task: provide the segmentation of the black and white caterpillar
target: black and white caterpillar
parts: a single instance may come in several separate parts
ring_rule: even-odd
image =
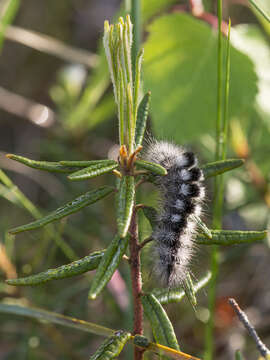
[[[197,165],[197,159],[193,153],[187,151],[183,148],[167,142],[154,140],[150,142],[146,150],[145,155],[146,160],[160,164],[167,170],[167,176],[158,176],[156,180],[162,196],[161,209],[157,220],[157,224],[153,231],[152,237],[154,240],[158,260],[156,266],[157,272],[159,276],[167,286],[171,287],[183,284],[184,281],[189,271],[189,267],[194,250],[194,238],[196,227],[196,222],[192,215],[200,216],[202,202],[205,196],[203,181],[203,174]]]

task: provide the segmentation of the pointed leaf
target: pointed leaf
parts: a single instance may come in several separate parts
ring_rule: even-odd
[[[13,154],[7,154],[6,157],[13,160],[17,161],[29,167],[40,170],[52,172],[67,173],[73,172],[77,170],[73,168],[75,167],[70,167],[62,164],[58,162],[38,161],[29,159],[28,158]]]
[[[60,219],[73,213],[77,212],[86,206],[96,202],[101,199],[113,192],[114,188],[108,186],[104,186],[98,189],[93,190],[81,195],[70,202],[55,210],[46,216],[38,220],[32,222],[28,224],[17,227],[10,230],[9,233],[14,234],[21,232],[35,229],[43,226],[49,223]]]
[[[106,173],[109,172],[118,167],[118,163],[112,160],[108,163],[101,163],[95,164],[83,169],[76,172],[68,176],[69,179],[74,181],[81,180],[89,179]]]
[[[151,92],[147,92],[142,99],[138,108],[137,118],[135,136],[135,148],[137,148],[140,144],[141,146],[144,136],[144,132],[145,132],[148,114],[150,101],[151,96]]]
[[[143,206],[142,209],[145,216],[148,220],[153,229],[154,228],[157,224],[158,215],[157,211],[154,207],[148,206]]]
[[[196,223],[199,228],[205,236],[207,236],[210,240],[212,237],[212,236],[211,232],[206,225],[199,217],[195,215],[191,215],[191,216]]]
[[[89,167],[93,165],[103,164],[104,165],[110,165],[115,163],[115,161],[113,160],[107,159],[104,159],[100,160],[92,160],[86,161],[66,160],[60,161],[60,164],[63,165],[71,167],[79,167],[77,168],[84,167]]]
[[[207,164],[201,167],[203,171],[205,178],[207,178],[219,175],[225,172],[232,170],[241,166],[244,164],[244,160],[240,159],[226,159],[228,160],[223,160],[210,163]]]
[[[47,321],[51,323],[58,324],[64,326],[69,327],[88,332],[94,334],[104,336],[110,336],[114,334],[114,330],[105,327],[89,322],[71,317],[65,316],[64,315],[32,307],[27,307],[0,303],[0,313],[4,313],[11,314],[28,317],[40,320]]]
[[[257,241],[264,240],[267,235],[267,231],[241,231],[221,230],[211,230],[212,239],[207,238],[204,234],[198,234],[196,240],[197,244],[208,245],[214,245],[212,244],[221,245],[231,245],[236,244],[251,243]]]
[[[130,224],[134,203],[135,193],[135,189],[134,176],[126,175],[120,180],[120,184],[119,189],[117,195],[117,218],[118,232],[120,237],[126,237]]]
[[[106,250],[104,255],[99,265],[92,284],[88,297],[91,299],[95,299],[103,289],[109,281],[117,268],[124,254],[128,244],[129,236],[122,238],[117,235]]]
[[[41,273],[22,278],[10,279],[6,280],[6,284],[17,286],[30,286],[42,284],[49,281],[61,279],[71,277],[82,274],[88,271],[93,270],[97,268],[105,252],[105,250],[101,251],[98,251],[91,254],[73,262],[59,267],[54,269],[50,269]]]
[[[181,289],[154,289],[154,294],[158,300],[162,305],[170,303],[179,302],[183,299],[185,295],[185,291]],[[201,280],[194,285],[194,292],[195,294],[201,289],[207,285],[211,278],[211,274],[209,271]]]
[[[131,337],[131,334],[127,332],[121,330],[116,332],[115,331],[114,335],[105,340],[98,349],[94,355],[90,357],[90,360],[106,360],[115,359],[121,352],[123,348],[127,342]]]
[[[197,302],[195,293],[195,289],[193,283],[193,282],[189,273],[186,275],[186,279],[185,277],[183,285],[185,293],[185,294],[187,297],[193,308],[196,306]]]
[[[145,313],[151,325],[156,342],[174,349],[179,350],[179,346],[175,335],[173,327],[165,311],[157,299],[153,294],[149,294],[142,296],[142,302]]]
[[[155,175],[160,175],[162,176],[167,175],[167,171],[165,168],[158,164],[142,160],[137,160],[136,162],[136,166],[138,167],[149,171]]]

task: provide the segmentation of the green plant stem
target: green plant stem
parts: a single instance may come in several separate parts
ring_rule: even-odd
[[[129,231],[131,236],[129,244],[130,248],[130,267],[131,271],[132,291],[133,296],[134,318],[133,335],[140,334],[138,335],[143,335],[143,309],[141,300],[142,284],[141,271],[140,250],[140,246],[138,236],[137,213],[135,207],[134,207]],[[142,360],[144,351],[140,348],[134,347],[134,360]]]
[[[215,312],[216,292],[217,280],[219,268],[219,250],[217,245],[213,245],[211,252],[211,269],[212,277],[209,284],[209,295],[208,299],[209,315],[209,319],[206,326],[205,343],[205,351],[204,360],[213,360],[214,344],[214,320]],[[221,29],[222,21],[222,0],[218,0],[218,38],[217,71],[217,110],[216,133],[216,161],[221,160],[222,158],[222,151],[224,138],[222,122],[222,33]],[[222,176],[215,178],[214,189],[213,225],[213,229],[220,229],[222,224],[223,189],[223,181]]]
[[[141,39],[142,30],[141,13],[141,0],[130,0],[132,1],[131,6],[131,17],[133,25],[133,36],[132,57],[132,64],[134,76],[135,76],[136,57],[140,49]]]

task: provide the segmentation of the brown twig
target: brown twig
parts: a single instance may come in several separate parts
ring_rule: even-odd
[[[237,315],[242,324],[243,324],[251,337],[252,337],[256,344],[257,348],[262,356],[265,357],[270,355],[270,351],[261,340],[258,335],[256,331],[252,325],[250,323],[247,316],[244,311],[241,310],[235,299],[231,298],[228,301]]]
[[[142,284],[141,272],[140,251],[140,246],[138,238],[138,230],[136,210],[134,207],[129,231],[131,236],[129,244],[130,248],[130,263],[132,286],[133,299],[134,313],[134,323],[133,334],[136,335],[136,334],[143,335],[143,309],[141,300]],[[140,360],[143,358],[143,354],[144,350],[134,347],[134,360]]]

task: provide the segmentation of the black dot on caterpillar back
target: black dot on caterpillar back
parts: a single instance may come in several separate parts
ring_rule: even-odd
[[[201,170],[197,165],[198,161],[194,153],[187,151],[183,148],[167,142],[154,140],[149,143],[145,155],[146,160],[157,163],[166,168],[168,174],[165,176],[157,176],[157,183],[161,193],[161,208],[158,216],[157,223],[152,235],[155,243],[155,248],[157,255],[156,271],[165,284],[170,287],[182,284],[189,270],[190,263],[194,252],[194,237],[196,228],[196,224],[192,215],[200,216],[202,203],[205,196],[203,181],[203,174]]]

